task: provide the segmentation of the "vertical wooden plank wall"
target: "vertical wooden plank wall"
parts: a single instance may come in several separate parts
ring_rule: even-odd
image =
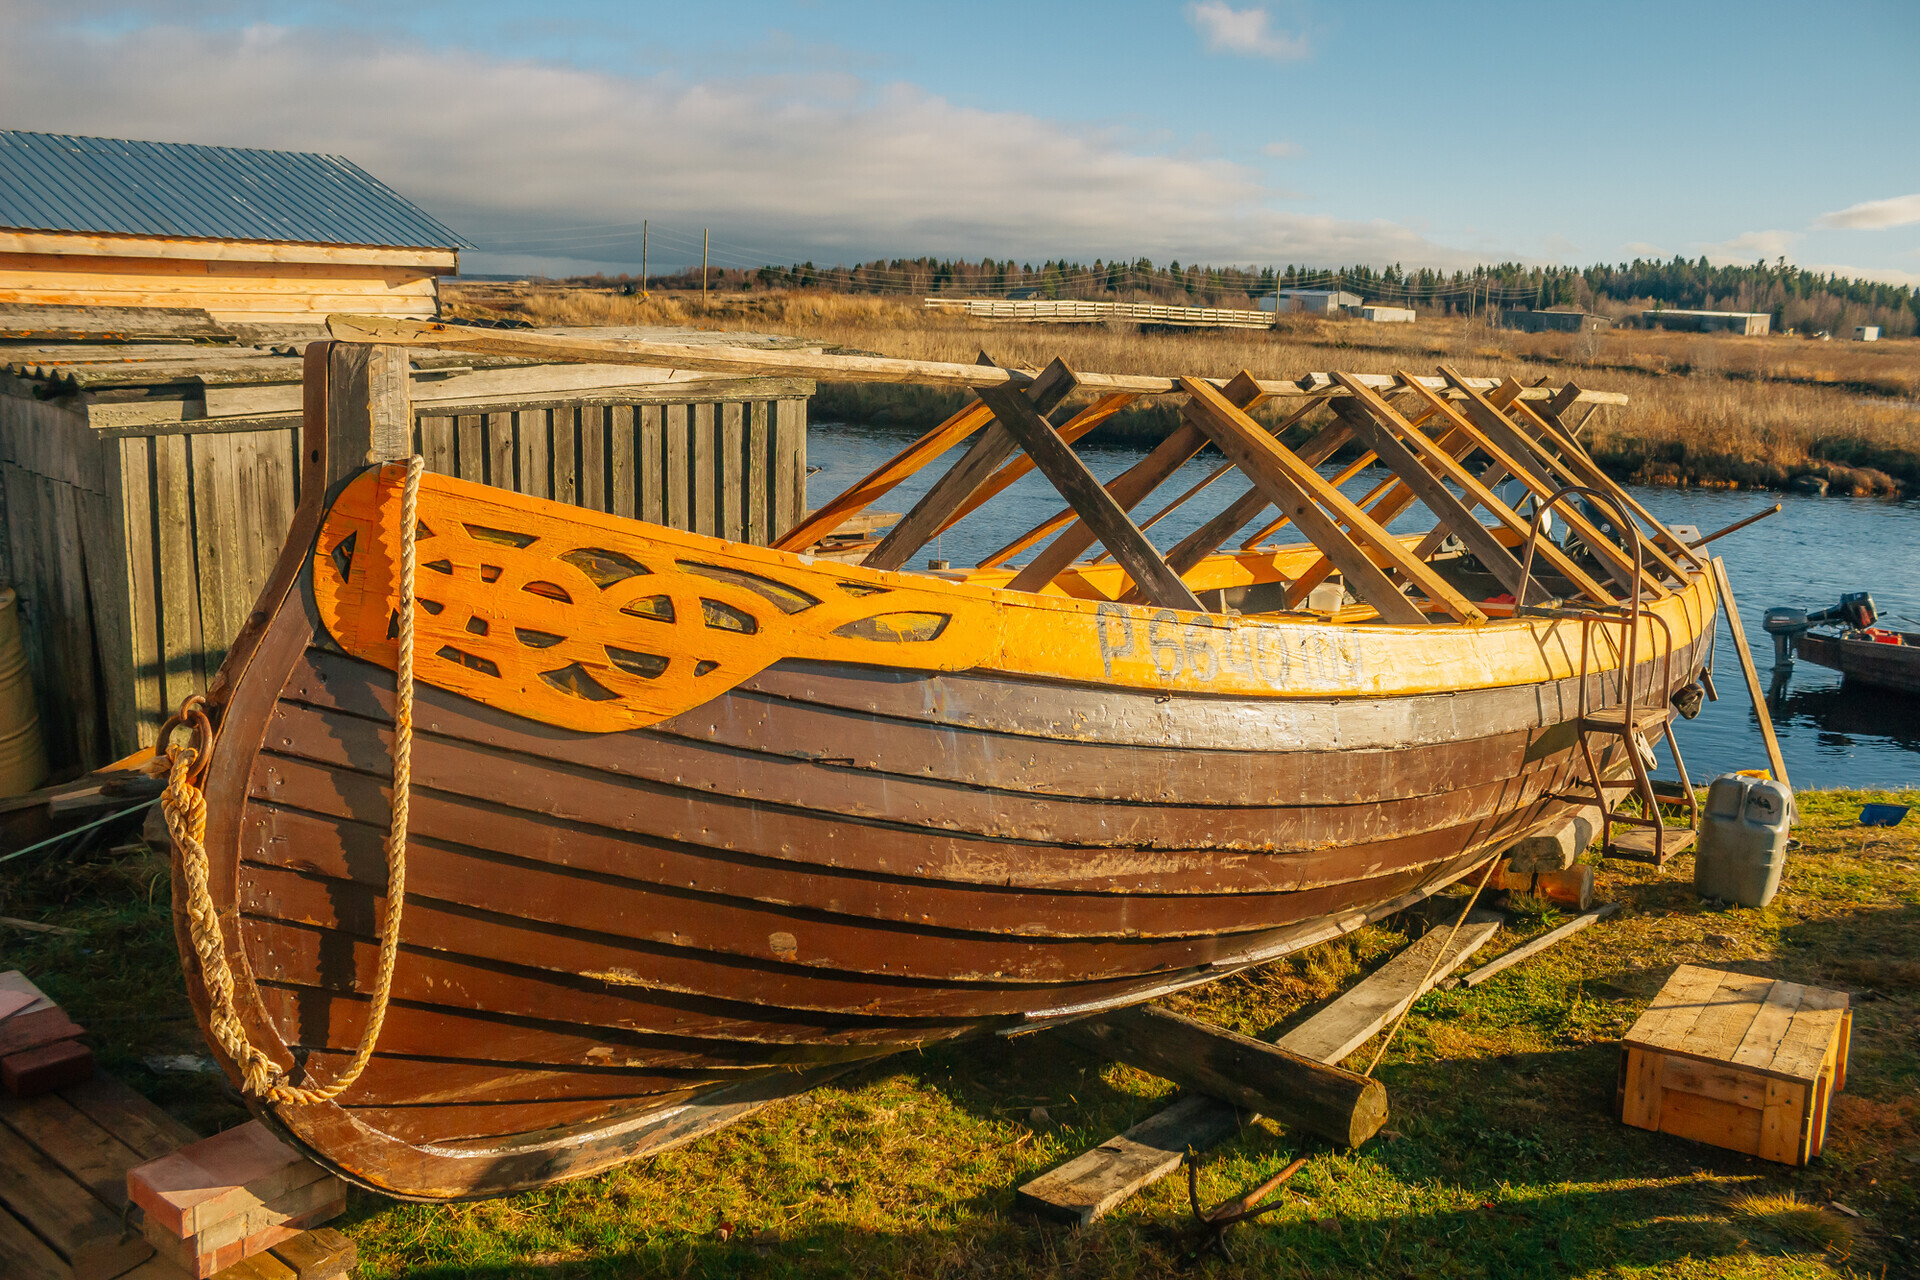
[[[204,691],[265,584],[299,500],[299,428],[113,436],[93,429],[81,409],[0,393],[0,493],[4,493],[4,572],[19,592],[23,631],[51,765],[57,771],[96,767],[152,744],[162,723],[187,695]],[[764,544],[800,520],[805,503],[806,398],[790,395],[747,400],[552,406],[416,416],[416,445],[431,470],[599,510]]]
[[[483,414],[417,416],[416,445],[430,471],[505,487],[578,506],[763,545],[798,521],[804,509],[806,399],[797,398],[656,404],[560,406]]]

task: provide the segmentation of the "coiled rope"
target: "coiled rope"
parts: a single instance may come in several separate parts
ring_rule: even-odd
[[[211,749],[213,735],[199,696],[190,697],[159,737],[169,781],[161,799],[173,845],[182,859],[191,937],[211,1001],[209,1027],[217,1046],[241,1068],[244,1091],[275,1103],[304,1105],[331,1101],[349,1089],[364,1071],[379,1040],[392,988],[404,903],[412,737],[417,498],[423,459],[416,455],[408,460],[401,507],[401,539],[391,817],[385,848],[388,883],[377,973],[366,1022],[353,1060],[335,1081],[321,1086],[294,1086],[267,1055],[252,1043],[239,1017],[219,919],[209,889],[209,859],[205,848],[206,802],[199,782]],[[176,722],[194,730],[192,740],[183,745],[169,742]]]

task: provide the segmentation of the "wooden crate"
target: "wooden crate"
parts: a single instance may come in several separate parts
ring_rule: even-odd
[[[204,691],[272,568],[299,498],[299,417],[285,409],[298,384],[250,388],[183,402],[182,413],[232,408],[232,415],[149,423],[156,399],[101,401],[105,391],[53,395],[63,384],[0,373],[0,489],[5,505],[0,574],[19,590],[25,643],[50,763],[57,773],[99,767],[152,742],[162,722],[188,694]],[[807,399],[813,384],[793,379],[705,379],[695,383],[617,384],[630,370],[581,366],[478,371],[436,378],[416,373],[416,445],[433,471],[699,532],[764,544],[797,522],[805,509]],[[115,385],[114,396],[143,389]]]
[[[1830,1095],[1845,1086],[1852,1014],[1845,993],[1682,964],[1624,1039],[1618,1094],[1622,1122],[1789,1164],[1802,1166],[1822,1151]]]

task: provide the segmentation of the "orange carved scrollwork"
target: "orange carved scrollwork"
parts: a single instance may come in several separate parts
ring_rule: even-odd
[[[504,711],[569,729],[607,733],[651,724],[698,706],[784,658],[835,660],[927,670],[956,670],[979,665],[999,648],[998,617],[990,598],[905,575],[809,563],[795,556],[655,526],[429,473],[421,478],[417,535],[416,677]],[[323,623],[347,653],[392,668],[395,658],[400,465],[364,472],[343,490],[323,524],[313,555],[314,594]]]

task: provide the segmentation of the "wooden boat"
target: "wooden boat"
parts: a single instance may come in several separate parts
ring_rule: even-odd
[[[273,1127],[342,1177],[389,1195],[429,1200],[490,1195],[578,1176],[675,1144],[865,1060],[935,1042],[1047,1024],[1207,982],[1349,930],[1435,893],[1637,762],[1634,737],[1671,735],[1669,701],[1702,671],[1717,601],[1706,565],[1610,484],[1557,419],[1569,397],[1447,374],[1208,382],[601,342],[336,318],[335,341],[308,350],[304,499],[272,580],[208,694],[206,916],[196,920],[186,859],[176,855],[175,908],[189,989],[222,1065],[243,1080],[206,955],[232,969],[231,1013],[255,1050],[295,1081],[338,1079],[369,1024],[386,906],[404,491],[412,443],[404,344],[744,372],[781,360],[803,375],[974,387],[979,399],[769,548],[721,541],[430,474],[417,483],[414,679],[404,905],[389,997],[367,1069],[337,1099],[250,1102]],[[1033,465],[1067,496],[1058,538],[1030,564],[932,576],[898,570],[920,544]],[[1253,479],[1255,490],[1163,558],[1126,512],[1210,441]],[[1078,462],[1069,441],[1131,398],[1185,393],[1183,425],[1139,467],[1103,487]],[[976,444],[861,566],[816,559],[806,549],[935,455],[971,434]],[[1620,511],[1618,544],[1562,503],[1586,550],[1541,541],[1485,487],[1512,471],[1544,498],[1573,483]],[[1363,512],[1314,469],[1349,439],[1396,474]],[[1339,415],[1295,451],[1244,410],[1276,397]],[[1273,501],[1310,542],[1217,550]],[[1427,538],[1391,538],[1379,526],[1419,497],[1441,518]],[[1313,612],[1304,597],[1337,570],[1361,604]],[[1057,431],[1040,413],[1077,386],[1097,399]],[[1078,558],[1098,538],[1113,562]]]
[[[1920,696],[1920,633],[1875,628],[1876,634],[1851,631],[1806,631],[1795,638],[1795,650],[1800,659],[1837,671],[1850,681]]]

